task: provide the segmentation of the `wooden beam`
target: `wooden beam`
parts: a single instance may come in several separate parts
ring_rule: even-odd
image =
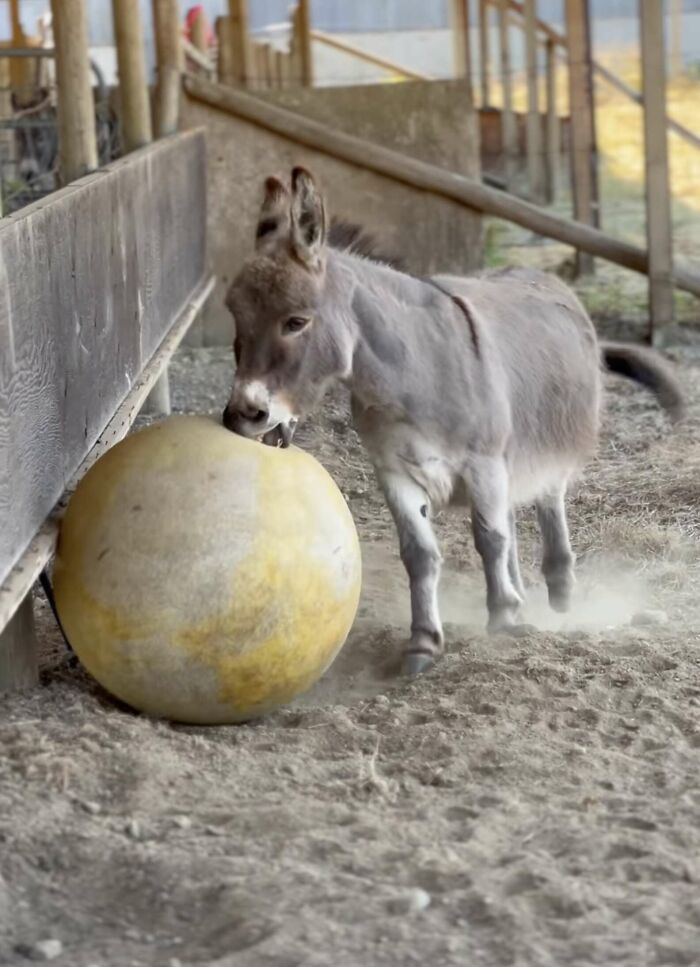
[[[557,111],[557,65],[556,48],[553,41],[548,38],[545,42],[546,66],[546,199],[549,204],[553,203],[557,197],[560,154],[560,136],[559,119]]]
[[[526,148],[529,194],[533,201],[540,202],[544,200],[545,171],[541,118],[539,107],[538,47],[537,28],[536,0],[525,0],[524,6],[525,22],[526,67],[527,87],[527,125]]]
[[[157,70],[157,81],[155,95],[155,136],[161,137],[174,133],[178,128],[181,77],[183,62],[178,0],[153,0],[153,13]]]
[[[490,11],[489,0],[479,0],[479,48],[480,54],[479,61],[480,79],[481,107],[487,107],[491,105],[491,93],[490,76],[491,72],[490,57]]]
[[[500,67],[502,90],[503,95],[501,116],[502,148],[505,158],[505,166],[506,184],[510,187],[516,170],[518,150],[518,140],[516,120],[513,110],[512,83],[512,64],[510,48],[510,30],[508,0],[498,0],[498,19]]]
[[[379,67],[387,71],[409,79],[418,80],[433,80],[430,75],[418,72],[399,64],[392,60],[373,54],[345,41],[340,40],[336,37],[317,30],[312,30],[310,34],[311,40],[340,51],[354,57],[359,60]]]
[[[142,147],[152,140],[152,121],[147,77],[144,40],[139,0],[112,0],[115,39],[117,52],[123,145],[126,152]]]
[[[649,255],[649,286],[651,329],[652,340],[661,344],[664,340],[663,328],[672,325],[674,316],[673,291],[673,261],[671,204],[666,123],[666,84],[664,18],[662,5],[639,0],[640,33],[642,70],[642,93],[644,105],[644,136],[647,240]]]
[[[597,226],[599,219],[597,176],[597,164],[594,125],[593,90],[591,64],[590,35],[587,0],[566,0],[566,21],[569,50],[568,68],[569,86],[571,157],[574,206],[574,217],[582,223]],[[593,272],[593,261],[588,254],[580,254],[577,258],[577,272],[582,273]]]
[[[253,68],[252,47],[250,41],[248,6],[248,0],[229,0],[229,10],[231,50],[231,60],[233,67],[235,83],[243,87],[247,86],[253,76]]]
[[[552,238],[643,274],[648,270],[648,255],[643,249],[607,235],[596,228],[569,220],[470,178],[418,160],[332,128],[234,89],[227,89],[194,76],[186,76],[184,85],[188,94],[217,109],[222,110],[279,135],[293,143],[302,145],[365,170],[369,170],[395,181],[451,200],[460,205],[510,221],[543,236]],[[675,266],[674,277],[677,287],[700,297],[700,274],[682,266]]]
[[[310,0],[298,0],[295,22],[296,28],[294,35],[294,41],[298,48],[298,59],[299,79],[302,86],[310,88],[313,84],[313,63],[311,41],[312,22]]]
[[[51,0],[53,30],[55,41],[55,56],[58,103],[59,164],[61,181],[66,184],[98,168],[98,159],[95,126],[94,101],[90,76],[87,21],[84,0]]]

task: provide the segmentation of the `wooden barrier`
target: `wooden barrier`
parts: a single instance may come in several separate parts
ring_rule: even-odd
[[[543,236],[552,238],[642,274],[648,274],[648,253],[643,249],[612,237],[593,227],[563,218],[511,195],[489,187],[475,180],[417,160],[378,145],[344,133],[236,90],[216,85],[195,77],[186,76],[184,84],[190,96],[275,133],[286,139],[416,188],[450,199],[458,204],[510,221]],[[700,274],[677,264],[673,273],[675,286],[700,298]]]
[[[0,221],[0,263],[4,296],[0,313],[0,534],[0,643],[0,688],[17,685],[6,656],[12,650],[11,666],[18,666],[17,637],[26,628],[27,614],[20,606],[53,551],[58,526],[52,511],[87,459],[105,448],[126,432],[147,394],[210,289],[206,276],[205,139],[197,130],[157,142]]]

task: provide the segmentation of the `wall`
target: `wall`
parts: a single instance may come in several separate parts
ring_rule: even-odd
[[[233,324],[223,305],[225,289],[245,257],[251,254],[264,177],[272,173],[287,177],[294,164],[303,164],[316,174],[326,191],[330,213],[351,218],[374,230],[384,244],[402,256],[411,271],[423,274],[440,271],[467,273],[482,263],[481,216],[447,200],[437,198],[289,142],[272,133],[193,100],[184,99],[183,126],[205,126],[208,138],[208,245],[217,287],[199,329],[189,337],[209,344],[231,341]],[[473,113],[468,110],[465,86],[459,82],[419,83],[265,93],[266,99],[350,133],[463,174],[479,177],[478,135]]]

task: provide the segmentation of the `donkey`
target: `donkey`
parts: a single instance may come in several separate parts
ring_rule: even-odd
[[[397,528],[402,561],[409,577],[412,616],[411,635],[403,654],[403,672],[416,675],[429,667],[444,648],[437,597],[441,557],[431,523],[432,514],[450,504],[470,506],[474,543],[485,569],[488,630],[517,634],[524,593],[517,553],[515,508],[534,501],[543,543],[542,568],[552,609],[568,610],[575,576],[565,510],[566,487],[596,449],[601,402],[602,364],[649,387],[673,419],[682,416],[684,398],[668,366],[649,349],[599,342],[593,324],[575,294],[556,277],[538,271],[514,268],[468,277],[416,278],[380,261],[366,238],[354,231],[337,231],[339,247],[329,246],[325,203],[310,173],[298,167],[292,171],[291,189],[276,178],[267,178],[253,255],[244,263],[225,300],[235,320],[235,380],[222,422],[231,431],[275,445],[289,446],[297,422],[317,405],[332,382],[341,379],[351,390],[353,420],[368,453]]]

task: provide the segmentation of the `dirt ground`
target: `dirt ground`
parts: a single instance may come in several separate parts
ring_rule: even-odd
[[[339,395],[297,437],[330,469],[349,500],[363,543],[366,585],[358,618],[345,649],[325,678],[304,699],[256,724],[222,728],[183,727],[148,720],[115,705],[80,669],[71,667],[45,605],[39,610],[43,650],[42,688],[2,699],[0,724],[0,964],[51,958],[60,967],[125,967],[129,965],[271,967],[390,965],[700,965],[700,533],[700,351],[683,350],[682,376],[692,400],[690,421],[672,436],[650,395],[611,378],[600,456],[570,498],[570,525],[579,560],[576,607],[566,620],[548,613],[537,569],[539,551],[531,514],[521,520],[521,553],[530,590],[529,616],[543,631],[523,640],[485,637],[482,581],[464,516],[447,514],[438,523],[446,561],[442,594],[448,653],[429,675],[407,682],[391,672],[407,626],[408,596],[390,522]],[[221,411],[232,365],[223,350],[182,350],[173,365],[174,403],[179,411]],[[648,608],[666,612],[666,623],[636,627],[629,619]]]

